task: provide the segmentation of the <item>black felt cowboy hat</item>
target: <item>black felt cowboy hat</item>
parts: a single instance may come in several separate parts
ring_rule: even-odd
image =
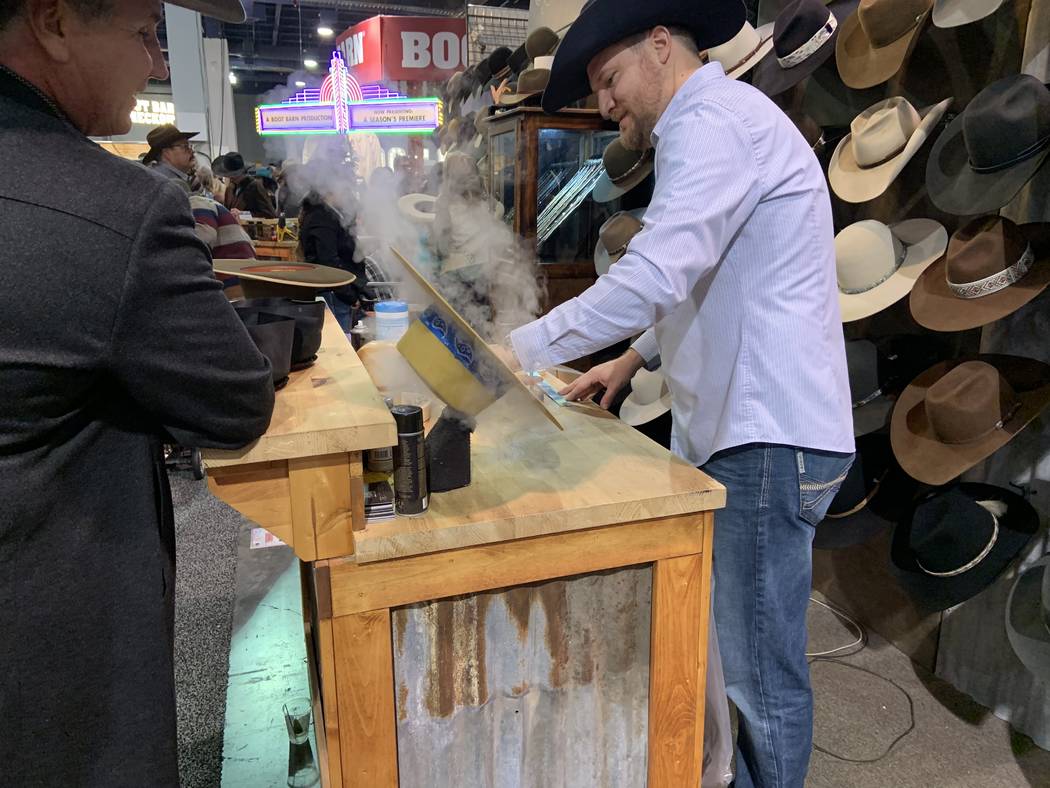
[[[309,367],[314,361],[322,340],[322,333],[326,310],[324,300],[300,300],[288,298],[272,297],[274,298],[249,298],[236,302],[235,309],[242,316],[257,313],[268,313],[292,318],[296,324],[291,355],[291,370]]]
[[[1050,90],[1036,78],[1025,73],[1006,77],[990,84],[973,98],[962,113],[951,122],[934,144],[927,164],[926,183],[930,198],[937,207],[946,212],[959,215],[973,215],[997,211],[1011,200],[1042,166],[1050,153]]]
[[[281,389],[287,382],[292,363],[292,355],[295,333],[295,320],[288,316],[252,310],[237,310],[238,314],[260,352],[271,362],[272,378],[275,389]]]
[[[714,0],[700,4],[693,0],[588,0],[577,19],[568,30],[556,52],[549,85],[542,98],[542,108],[550,114],[591,93],[586,67],[594,57],[608,47],[636,34],[660,25],[678,27],[691,32],[701,50],[724,43],[738,33],[746,19],[746,12],[741,0]]]
[[[777,15],[773,29],[773,49],[755,68],[751,84],[767,95],[775,96],[788,90],[811,74],[834,54],[840,19],[835,12],[835,7],[829,7],[819,0],[793,0]],[[840,12],[842,20],[849,14]],[[851,11],[855,4],[848,4]]]
[[[934,491],[921,498],[913,510],[899,522],[894,532],[891,550],[891,568],[899,583],[919,605],[932,612],[944,610],[972,598],[994,582],[1022,550],[1039,528],[1039,516],[1033,507],[1018,494],[987,484],[962,483],[945,490]]]
[[[236,152],[229,152],[215,158],[212,163],[212,168],[214,175],[221,177],[236,177],[245,174],[247,170],[243,156]]]

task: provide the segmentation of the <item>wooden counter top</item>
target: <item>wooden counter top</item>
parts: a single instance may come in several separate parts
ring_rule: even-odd
[[[577,404],[559,408],[547,399],[544,406],[555,409],[565,432],[538,418],[521,418],[527,411],[512,392],[482,413],[472,443],[472,484],[464,489],[432,495],[429,512],[418,518],[399,517],[393,521],[375,524],[355,533],[355,561],[359,564],[629,522],[696,513],[725,506],[724,487],[597,406]]]
[[[212,469],[263,462],[320,456],[395,445],[397,439],[394,421],[367,372],[331,312],[327,312],[317,362],[307,369],[291,373],[289,383],[277,393],[275,408],[269,429],[263,437],[238,451],[203,450],[205,466]]]

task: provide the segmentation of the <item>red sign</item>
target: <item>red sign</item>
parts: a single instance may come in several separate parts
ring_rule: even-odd
[[[362,84],[386,81],[445,81],[456,71],[465,69],[467,54],[466,21],[462,18],[442,19],[427,17],[393,16],[376,16],[352,27],[338,37],[337,44],[355,78]]]

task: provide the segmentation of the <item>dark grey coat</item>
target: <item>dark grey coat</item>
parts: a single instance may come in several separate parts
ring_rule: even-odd
[[[269,423],[274,398],[268,362],[258,353],[213,276],[207,248],[197,240],[185,192],[139,165],[112,156],[79,133],[35,91],[0,68],[0,396],[0,784],[14,786],[126,786],[160,788],[177,785],[173,663],[174,536],[170,496],[160,448],[163,441],[235,449],[263,433]]]

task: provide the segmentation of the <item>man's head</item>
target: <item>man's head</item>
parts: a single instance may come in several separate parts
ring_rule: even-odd
[[[196,167],[196,156],[188,141],[196,136],[197,132],[182,132],[173,124],[165,124],[151,130],[147,135],[147,141],[150,145],[150,149],[144,158],[145,163],[159,160],[188,175],[192,175]]]
[[[183,140],[172,145],[164,149],[161,153],[161,160],[173,167],[188,175],[192,175],[196,168],[196,156],[188,141]]]
[[[649,146],[653,129],[677,90],[702,63],[695,40],[687,30],[658,26],[605,48],[592,58],[587,67],[587,75],[592,91],[596,94],[602,115],[617,122],[626,147],[633,150],[643,150]]]
[[[156,33],[161,18],[162,0],[7,0],[0,8],[0,62],[36,86],[51,98],[83,133],[94,136],[125,134],[131,129],[130,113],[135,107],[135,94],[144,90],[150,78],[165,79],[168,72]]]

